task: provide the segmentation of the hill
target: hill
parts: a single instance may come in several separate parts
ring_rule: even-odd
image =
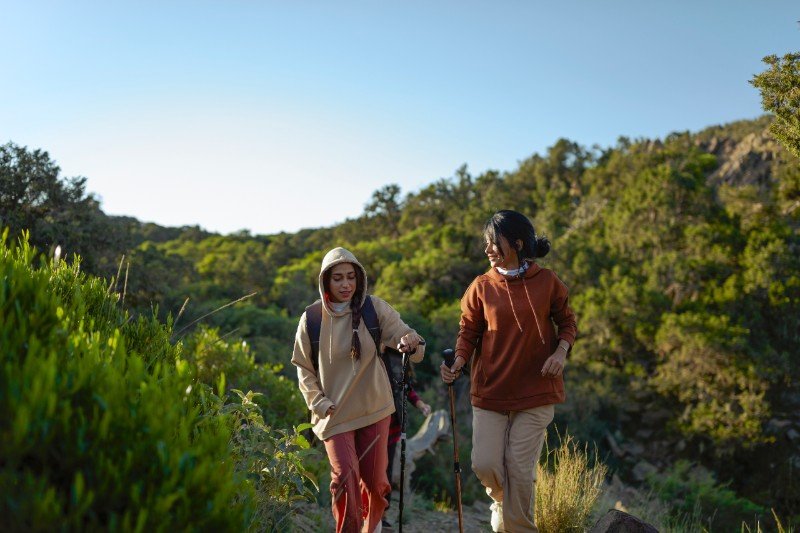
[[[47,252],[59,244],[84,256],[83,269],[108,277],[122,278],[119,259],[125,253],[124,303],[134,317],[148,313],[154,303],[161,318],[185,308],[178,330],[225,304],[253,292],[258,294],[202,320],[225,336],[243,338],[259,362],[286,365],[298,315],[315,296],[318,265],[326,249],[339,245],[351,248],[366,266],[374,292],[397,306],[429,342],[433,354],[454,342],[458,321],[458,299],[473,277],[487,268],[481,246],[481,225],[495,209],[510,208],[527,213],[554,245],[544,263],[568,283],[581,330],[566,375],[569,401],[557,411],[556,425],[587,442],[596,442],[621,481],[678,501],[674,513],[690,513],[695,503],[720,531],[775,507],[784,516],[800,515],[800,487],[793,473],[800,465],[800,400],[798,352],[800,337],[800,164],[768,134],[769,117],[688,132],[677,132],[660,139],[620,139],[614,147],[588,149],[565,139],[521,161],[516,169],[473,175],[463,166],[452,176],[405,195],[393,184],[377,190],[361,215],[336,226],[274,235],[213,235],[196,228],[164,228],[106,216],[82,187],[62,180],[46,153],[5,145],[4,181],[42,168],[50,187],[36,204],[0,193],[2,223],[17,231],[30,228],[32,242]],[[417,480],[417,489],[432,499],[453,500],[447,457],[430,457]],[[429,359],[417,367],[417,386],[428,403],[443,404],[443,392],[436,378],[437,359]],[[482,492],[472,479],[465,483],[465,498],[470,505]],[[468,420],[468,402],[461,387],[460,420]],[[60,184],[71,194],[51,194]],[[461,463],[469,464],[467,446]],[[466,441],[470,428],[460,428]]]

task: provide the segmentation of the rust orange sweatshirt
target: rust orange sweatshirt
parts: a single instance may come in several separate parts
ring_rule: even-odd
[[[573,346],[577,332],[576,318],[569,305],[567,286],[551,271],[532,263],[521,279],[505,277],[493,269],[475,279],[462,297],[460,329],[455,353],[471,363],[471,401],[474,406],[495,411],[511,411],[565,402],[563,376],[553,378],[542,376],[541,372],[544,362],[556,349],[561,338]]]

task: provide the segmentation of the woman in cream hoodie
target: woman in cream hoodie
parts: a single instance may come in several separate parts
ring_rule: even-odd
[[[300,389],[312,414],[313,431],[324,443],[331,467],[332,512],[336,521],[336,532],[380,532],[382,514],[387,504],[386,496],[391,490],[387,475],[387,446],[391,414],[395,411],[390,383],[374,341],[361,317],[361,309],[367,297],[367,277],[364,269],[353,254],[344,248],[334,248],[324,257],[319,278],[319,288],[323,309],[319,335],[318,362],[314,363],[305,312],[301,318],[296,335],[292,362],[297,368]],[[392,307],[379,298],[371,296],[381,331],[381,343],[412,353],[411,360],[418,363],[423,357],[424,347],[418,334],[406,324]]]

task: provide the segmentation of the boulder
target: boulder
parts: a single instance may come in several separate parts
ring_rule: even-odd
[[[589,531],[589,533],[658,533],[658,530],[651,525],[630,514],[614,509],[610,509]]]

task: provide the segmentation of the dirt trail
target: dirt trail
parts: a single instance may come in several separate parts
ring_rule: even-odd
[[[406,505],[404,509],[404,518],[403,533],[441,533],[458,532],[458,516],[456,511],[441,512],[430,508],[429,503],[417,498],[410,506]],[[294,522],[297,531],[304,532],[329,532],[334,530],[334,523],[329,509],[323,509],[313,504],[303,504],[299,512],[295,517]],[[463,507],[464,532],[491,532],[489,521],[490,515],[488,502],[476,502],[476,504]],[[399,530],[396,525],[398,493],[394,492],[388,518],[394,527],[390,529],[384,529],[382,533],[394,533]]]

